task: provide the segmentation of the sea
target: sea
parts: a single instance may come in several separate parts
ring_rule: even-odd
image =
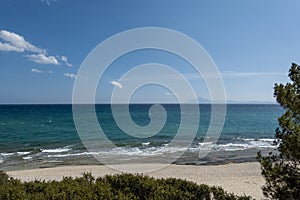
[[[98,104],[94,106],[99,124],[107,138],[115,146],[102,152],[100,147],[97,152],[88,150],[81,140],[74,123],[72,109],[72,105],[46,105],[0,105],[0,170],[9,170],[42,168],[71,165],[78,165],[105,164],[98,155],[105,155],[105,160],[125,158],[129,164],[131,159],[145,158],[150,161],[155,157],[162,157],[179,151],[181,156],[175,159],[171,163],[183,165],[208,165],[255,161],[257,152],[261,151],[264,155],[271,151],[276,151],[276,147],[273,143],[275,136],[275,130],[278,126],[277,118],[283,114],[284,110],[278,104],[228,104],[224,126],[216,143],[204,140],[211,120],[211,104],[198,104],[200,111],[199,127],[190,145],[186,147],[169,145],[176,134],[181,122],[181,112],[179,104],[162,104],[166,112],[167,116],[164,126],[158,133],[150,137],[139,138],[124,132],[115,121],[110,104]],[[129,112],[132,119],[138,126],[145,126],[150,123],[149,110],[153,104],[125,104],[120,106],[129,106]],[[208,154],[199,158],[199,151],[204,151]],[[188,112],[194,112],[191,108]]]

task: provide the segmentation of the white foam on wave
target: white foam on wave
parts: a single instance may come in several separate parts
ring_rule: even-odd
[[[213,143],[211,142],[203,142],[198,144],[201,146],[205,146],[210,145]]]
[[[274,139],[270,138],[254,139],[256,138],[236,138],[242,143],[233,143],[221,144],[217,145],[217,149],[227,151],[233,151],[244,150],[254,148],[273,148],[277,147],[273,145]]]
[[[141,144],[144,146],[146,146],[150,145],[150,142],[146,142]]]
[[[42,149],[42,152],[45,153],[60,153],[67,152],[71,150],[70,148],[58,148],[54,149]]]
[[[139,147],[131,148],[127,148],[121,147],[113,149],[110,153],[115,154],[113,155],[117,155],[136,156],[151,156],[167,154],[181,152],[183,152],[187,149],[183,147],[176,147],[162,146],[160,147],[152,147],[143,149],[137,148]]]
[[[273,144],[274,139],[266,138],[261,139],[249,138],[238,138],[238,140],[244,142],[242,143],[235,143],[217,144],[213,144],[210,142],[208,142],[198,143],[199,147],[199,150],[204,151],[221,151],[219,150],[228,151],[233,151],[244,150],[254,148],[273,148],[275,147]]]
[[[259,139],[259,141],[268,142],[274,142],[274,139],[266,138],[261,138],[263,139]]]
[[[33,159],[32,158],[32,156],[25,156],[23,157],[22,158],[22,159],[27,160]]]
[[[203,143],[198,143],[199,147],[198,145],[198,148],[195,148],[194,151],[198,150],[205,151],[210,151],[216,148],[217,145],[216,145],[211,142],[201,142]]]
[[[18,155],[26,155],[32,153],[30,152],[17,152]]]
[[[264,139],[245,138],[243,139],[238,139],[236,143],[232,142],[224,144],[215,144],[211,142],[207,142],[197,143],[199,144],[188,148],[184,147],[172,147],[167,144],[162,145],[157,147],[149,146],[150,143],[146,143],[141,147],[117,147],[107,150],[96,152],[79,152],[72,153],[69,148],[45,149],[41,152],[48,153],[53,153],[46,156],[52,158],[59,158],[79,156],[97,155],[104,156],[155,156],[160,155],[180,153],[184,153],[186,150],[190,152],[205,151],[234,151],[245,150],[255,148],[274,148],[273,139],[264,138]]]
[[[186,151],[186,148],[182,147],[174,147],[162,146],[160,147],[151,147],[147,148],[131,147],[116,147],[107,151],[91,152],[71,153],[65,154],[61,154],[47,155],[47,157],[58,158],[89,155],[95,155],[110,156],[108,155],[115,156],[154,156],[158,155],[169,154]]]
[[[0,155],[3,156],[11,156],[15,154],[16,153],[1,153]]]
[[[265,148],[270,147],[273,146],[269,143],[268,143],[261,141],[252,141],[249,143],[249,147],[255,147],[264,148],[267,147]]]
[[[218,145],[220,148],[220,150],[229,151],[235,151],[248,149],[252,148],[252,146],[248,144],[241,144],[230,143],[226,144],[222,144]]]
[[[274,139],[272,138],[263,138],[259,139],[251,138],[237,138],[238,140],[247,141],[255,141],[270,142],[274,142]]]
[[[52,158],[58,158],[69,157],[76,156],[91,155],[95,155],[100,153],[94,152],[83,152],[81,153],[75,153],[71,154],[73,153],[65,154],[61,154],[47,155],[47,157]]]

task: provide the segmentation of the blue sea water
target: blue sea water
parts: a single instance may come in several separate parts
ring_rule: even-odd
[[[0,105],[0,169],[6,170],[31,168],[52,167],[60,165],[100,164],[100,162],[93,157],[93,154],[99,154],[99,152],[89,152],[82,143],[79,137],[74,124],[72,112],[72,105]],[[241,162],[255,160],[256,152],[259,151],[266,153],[275,148],[273,144],[275,130],[278,125],[277,118],[284,112],[280,106],[273,104],[231,104],[227,105],[227,113],[225,123],[217,144],[203,141],[210,121],[211,109],[211,105],[207,104],[199,105],[201,115],[197,134],[189,148],[179,159],[173,162],[179,164],[214,164],[230,162]],[[120,156],[135,157],[142,156],[150,159],[154,156],[167,154],[173,151],[184,151],[185,149],[180,146],[175,148],[167,146],[174,137],[180,124],[181,113],[180,112],[180,105],[174,104],[163,104],[167,114],[166,123],[162,130],[156,135],[148,138],[136,138],[125,133],[118,127],[113,117],[111,109],[111,105],[107,104],[95,105],[98,119],[103,130],[109,140],[117,146],[108,152],[107,157],[119,155]],[[147,125],[150,121],[149,114],[150,104],[133,104],[129,106],[130,114],[135,123],[141,126]],[[199,158],[195,152],[198,151],[209,151],[209,154],[203,158]]]

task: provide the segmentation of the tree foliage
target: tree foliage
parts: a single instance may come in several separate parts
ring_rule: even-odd
[[[120,199],[124,200],[129,199],[138,199],[142,200],[151,199],[159,200],[168,199],[205,199],[209,200],[213,199],[220,200],[237,200],[235,199],[245,200],[250,199],[250,197],[244,196],[237,196],[231,193],[227,193],[221,187],[210,187],[204,184],[198,185],[195,183],[179,179],[172,178],[162,179],[155,179],[147,176],[127,174],[123,174],[110,176],[100,177],[96,179],[90,174],[85,174],[81,177],[76,178],[66,177],[61,181],[40,181],[22,182],[16,179],[9,178],[5,173],[1,172],[4,182],[0,186],[0,200],[39,199],[60,200],[79,199],[77,200],[110,199]]]
[[[285,112],[282,116],[278,118],[279,125],[280,127],[276,129],[276,138],[275,142],[278,146],[278,153],[274,153],[270,152],[268,156],[264,157],[258,152],[258,159],[261,163],[262,173],[266,181],[266,184],[263,188],[263,192],[265,196],[274,199],[300,199],[300,66],[294,63],[293,63],[289,71],[289,77],[291,82],[284,85],[282,84],[275,84],[274,91],[274,95],[278,103],[284,108]]]

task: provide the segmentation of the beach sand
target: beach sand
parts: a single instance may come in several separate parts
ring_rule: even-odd
[[[130,164],[122,165],[122,169],[126,171],[139,171],[140,168],[161,168],[163,169],[151,172],[143,173],[156,178],[166,178],[170,177],[179,178],[195,182],[200,184],[201,183],[223,187],[228,192],[232,192],[239,195],[245,194],[261,200],[263,196],[261,188],[264,183],[264,179],[261,175],[260,165],[256,162],[245,163],[218,165],[205,165],[201,166],[191,165],[176,165],[172,164],[162,168],[163,166],[159,164]],[[67,166],[51,168],[35,169],[12,171],[7,172],[11,177],[17,178],[23,181],[28,181],[37,179],[40,180],[60,180],[64,177],[69,176],[75,177],[80,176],[85,172],[91,172],[95,177],[101,176],[122,173],[110,167],[102,165],[84,165],[80,166]],[[115,169],[121,166],[114,166]]]

